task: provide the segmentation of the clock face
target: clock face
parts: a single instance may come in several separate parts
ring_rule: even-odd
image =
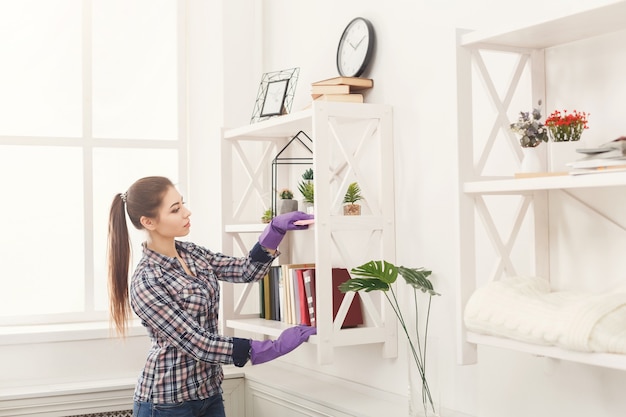
[[[368,65],[371,58],[374,42],[374,36],[373,27],[370,22],[362,18],[355,18],[348,24],[341,37],[337,52],[337,68],[340,75],[356,77],[360,76]]]

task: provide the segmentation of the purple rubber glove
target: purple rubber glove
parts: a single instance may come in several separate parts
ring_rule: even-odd
[[[316,334],[317,330],[315,327],[305,326],[298,326],[285,329],[278,338],[275,340],[257,341],[252,339],[251,343],[250,360],[253,365],[259,364],[273,360],[292,351],[308,339],[310,335]]]
[[[287,230],[292,230],[307,229],[309,225],[294,225],[294,221],[306,220],[310,220],[314,218],[313,215],[298,211],[285,213],[273,218],[269,225],[265,229],[259,238],[259,242],[263,247],[275,250],[284,237]]]

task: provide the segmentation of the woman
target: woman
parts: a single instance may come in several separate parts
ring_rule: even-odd
[[[309,226],[293,224],[314,217],[301,212],[288,213],[275,217],[265,230],[247,257],[238,258],[216,253],[192,243],[175,240],[189,233],[191,212],[185,207],[182,197],[169,179],[162,177],[147,177],[138,180],[124,193],[115,195],[110,211],[108,244],[110,307],[112,319],[119,334],[124,335],[131,308],[141,319],[148,332],[152,345],[134,393],[134,416],[188,416],[225,417],[221,385],[223,379],[222,364],[232,364],[241,367],[249,360],[254,364],[263,363],[290,352],[315,333],[315,328],[299,326],[285,330],[276,341],[259,341],[218,335],[219,280],[244,283],[257,281],[266,274],[273,260],[278,256],[277,247],[287,230],[305,229]],[[126,212],[134,227],[147,231],[147,241],[143,243],[143,255],[132,277],[129,296],[128,275],[130,264],[130,245],[126,219]]]

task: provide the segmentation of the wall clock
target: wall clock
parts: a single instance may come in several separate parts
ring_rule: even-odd
[[[340,39],[337,51],[337,68],[340,75],[348,77],[357,77],[362,74],[371,60],[375,41],[373,26],[369,21],[361,17],[357,17],[350,22],[344,30]]]

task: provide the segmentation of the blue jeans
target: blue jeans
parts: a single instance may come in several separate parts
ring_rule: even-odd
[[[197,400],[171,404],[154,404],[150,402],[145,402],[135,401],[133,409],[133,417],[226,417],[225,412],[222,395],[218,395],[202,400]]]

